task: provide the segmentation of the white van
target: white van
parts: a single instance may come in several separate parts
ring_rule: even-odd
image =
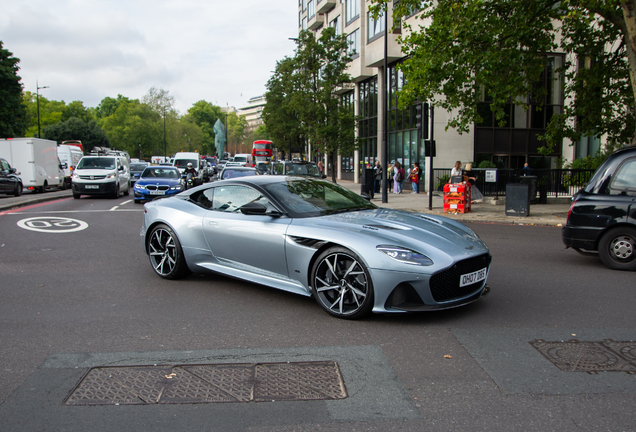
[[[232,165],[237,166],[254,167],[255,165],[254,157],[250,154],[236,154],[233,159],[233,161]]]
[[[69,187],[71,186],[71,180],[73,171],[83,156],[82,150],[78,147],[74,145],[57,145],[57,154],[63,169],[65,178],[66,186]]]
[[[175,154],[173,161],[173,165],[178,168],[179,171],[182,175],[187,167],[188,163],[192,163],[193,167],[197,172],[197,176],[195,179],[195,187],[203,183],[203,171],[201,165],[201,158],[199,153],[195,152],[179,152]]]
[[[107,195],[117,199],[121,193],[128,197],[131,188],[130,183],[130,173],[129,160],[125,155],[115,154],[105,154],[99,153],[82,157],[75,169],[72,176],[72,190],[74,199],[79,199],[81,195]]]

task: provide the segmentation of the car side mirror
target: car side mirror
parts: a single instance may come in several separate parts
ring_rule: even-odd
[[[121,166],[117,169],[120,171],[124,171],[124,167],[122,166]]]
[[[68,164],[66,163],[62,163],[61,166],[62,169],[66,169],[68,168]]]
[[[9,170],[9,174],[15,174],[16,172],[16,168],[10,168]]]
[[[246,204],[241,207],[239,209],[242,214],[249,215],[263,215],[267,212],[267,208],[262,204],[254,202],[253,202]]]

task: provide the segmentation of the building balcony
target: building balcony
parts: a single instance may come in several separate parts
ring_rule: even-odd
[[[325,18],[325,14],[321,14],[317,13],[314,16],[309,18],[308,23],[308,28],[312,30],[315,30],[324,24]]]
[[[337,0],[317,0],[318,2],[316,6],[316,12],[319,13],[325,13],[331,9],[337,4]]]

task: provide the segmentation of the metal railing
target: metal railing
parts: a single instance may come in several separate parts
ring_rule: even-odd
[[[547,196],[552,197],[564,197],[573,195],[584,186],[592,177],[595,171],[587,169],[532,169],[528,172],[518,169],[495,169],[473,168],[473,172],[477,173],[477,178],[476,185],[484,196],[505,196],[507,183],[521,183],[523,177],[532,176],[536,176],[536,187],[537,191],[546,188]],[[436,189],[441,190],[450,177],[451,169],[434,169],[434,178]],[[486,182],[486,171],[496,170],[496,181],[492,182]]]

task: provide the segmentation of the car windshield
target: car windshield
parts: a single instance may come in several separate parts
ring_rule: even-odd
[[[247,161],[247,157],[243,156],[235,156],[233,160],[233,162],[245,162]]]
[[[178,159],[174,161],[174,165],[175,167],[186,168],[188,164],[188,163],[192,163],[195,169],[198,165],[198,161],[195,159],[190,160],[186,159]]]
[[[222,179],[237,178],[237,177],[252,176],[257,174],[255,170],[239,170],[227,169],[223,171],[222,175]]]
[[[266,185],[265,189],[284,206],[293,217],[308,217],[326,215],[344,212],[373,209],[378,207],[351,191],[338,185],[326,181],[307,179],[305,180],[290,180],[283,182]]]
[[[180,175],[176,169],[172,168],[148,167],[143,172],[141,176],[143,178],[154,178],[175,179],[179,179]]]
[[[114,157],[83,157],[80,161],[76,169],[95,169],[110,170],[115,169],[116,162]]]
[[[287,175],[306,175],[320,177],[320,173],[319,169],[316,164],[296,164],[292,163],[285,166],[285,170]]]
[[[133,171],[142,171],[146,168],[147,164],[131,164],[130,166],[130,170]]]

